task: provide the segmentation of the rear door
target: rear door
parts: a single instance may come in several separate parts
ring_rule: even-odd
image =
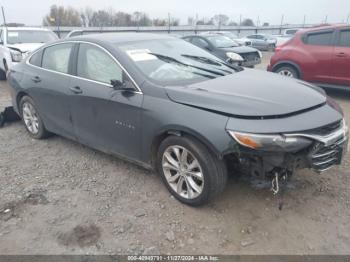
[[[333,84],[350,86],[350,28],[346,29],[337,31],[336,41],[332,62],[332,82]]]
[[[43,119],[47,129],[63,136],[70,138],[74,138],[74,133],[70,115],[68,99],[70,93],[68,87],[71,81],[71,76],[69,75],[71,66],[71,57],[74,44],[72,43],[60,43],[48,47],[36,53],[30,58],[28,70],[26,70],[23,81],[24,87],[32,98],[37,106],[40,114]]]
[[[70,104],[75,132],[80,142],[108,153],[118,154],[133,158],[138,159],[141,145],[140,138],[140,126],[141,108],[143,99],[143,95],[117,61],[104,49],[98,45],[87,43],[80,43],[76,55],[76,62],[75,77],[70,84],[71,95],[70,98]],[[126,86],[133,90],[115,90],[111,84],[111,80],[118,80]]]
[[[325,31],[321,31],[313,32],[306,34],[302,36],[302,40],[304,43],[303,50],[308,58],[304,60],[309,62],[302,64],[303,69],[304,80],[312,82],[328,83],[332,77],[331,63],[333,55],[334,49],[334,42],[335,34],[333,30],[327,30]]]

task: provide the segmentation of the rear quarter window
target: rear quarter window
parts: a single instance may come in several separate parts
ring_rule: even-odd
[[[304,42],[309,45],[313,45],[328,46],[332,45],[332,40],[333,32],[331,31],[327,32],[322,32],[310,33],[305,36],[304,37]]]
[[[33,54],[29,61],[29,63],[35,66],[41,67],[42,55],[42,51],[38,51],[40,52],[35,52],[37,53]]]

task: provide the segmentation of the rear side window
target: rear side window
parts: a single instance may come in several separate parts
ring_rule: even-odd
[[[29,61],[29,63],[36,66],[41,67],[42,51],[38,51],[40,52],[37,52],[33,55],[32,56]]]
[[[347,31],[340,31],[339,42],[338,41],[338,46],[350,47],[350,30],[345,30]]]
[[[328,46],[332,45],[332,40],[333,32],[319,32],[317,33],[312,33],[307,35],[305,41],[306,44],[313,45],[317,45]]]
[[[69,67],[69,65],[70,55],[73,48],[73,44],[71,43],[67,43],[63,44],[60,44],[52,46],[45,48],[43,55],[42,62],[42,66],[43,68],[63,73],[68,73]]]

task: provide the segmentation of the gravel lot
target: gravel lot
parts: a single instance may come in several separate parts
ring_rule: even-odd
[[[344,164],[322,174],[317,174],[310,171],[301,171],[294,177],[293,188],[286,193],[283,211],[277,209],[277,201],[268,190],[255,189],[246,182],[231,177],[224,193],[208,205],[200,208],[191,208],[180,203],[171,197],[156,174],[129,163],[96,151],[61,137],[56,136],[40,141],[30,139],[20,121],[5,126],[0,133],[0,254],[153,254],[157,253],[182,254],[350,254],[350,229],[349,225],[350,209],[350,153],[346,158]],[[350,122],[350,93],[333,92],[329,94],[336,99],[344,109],[348,122]],[[0,107],[8,102],[8,88],[6,82],[0,82]],[[264,52],[265,58],[260,68],[266,68],[269,54]]]

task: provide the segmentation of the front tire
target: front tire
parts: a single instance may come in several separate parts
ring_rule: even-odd
[[[172,195],[181,202],[193,206],[198,206],[206,203],[217,194],[223,191],[227,180],[227,172],[225,164],[214,156],[205,146],[195,139],[187,137],[170,136],[163,141],[159,147],[157,159],[157,169],[161,176],[164,183]]]
[[[24,96],[21,100],[19,105],[21,114],[22,120],[30,136],[36,139],[41,139],[46,138],[49,134],[45,127],[34,102],[29,96]]]

